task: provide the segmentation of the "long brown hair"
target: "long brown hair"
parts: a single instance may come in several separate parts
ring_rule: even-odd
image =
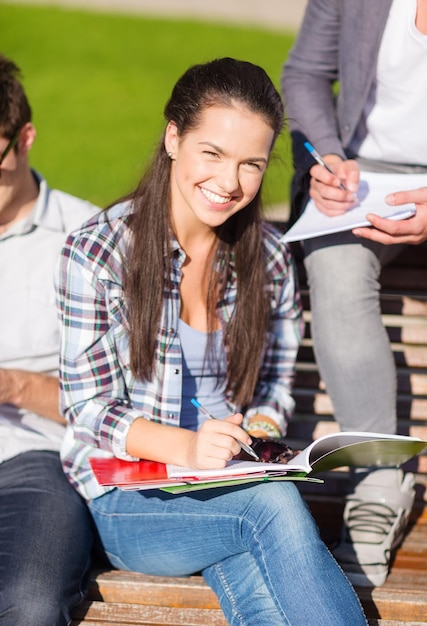
[[[232,318],[223,328],[224,342],[227,352],[227,390],[238,405],[247,404],[253,396],[269,323],[269,305],[261,216],[261,187],[252,202],[216,229],[218,241],[208,291],[208,331],[213,331],[217,318],[216,308],[230,278],[230,269],[234,265],[237,278],[237,302]],[[125,292],[129,305],[129,325],[131,365],[132,371],[144,380],[150,379],[155,371],[155,345],[166,290],[170,287],[171,265],[171,253],[169,246],[171,230],[170,215],[170,161],[165,151],[163,135],[150,165],[135,192],[131,195],[134,209],[131,224],[133,244],[130,248],[126,268]],[[284,120],[283,104],[279,94],[263,69],[251,63],[223,57],[205,64],[191,67],[177,82],[164,111],[166,122],[174,121],[180,137],[196,127],[205,108],[214,105],[231,106],[233,102],[242,103],[250,110],[261,115],[274,131],[274,141],[281,130]]]

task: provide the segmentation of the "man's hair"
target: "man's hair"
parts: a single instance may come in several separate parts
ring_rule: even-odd
[[[0,135],[10,140],[16,132],[32,119],[32,111],[22,85],[19,79],[21,72],[17,65],[12,61],[0,54]]]

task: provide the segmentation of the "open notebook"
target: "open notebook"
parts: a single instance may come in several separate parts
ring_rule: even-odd
[[[221,486],[232,486],[254,482],[276,480],[307,480],[315,482],[324,482],[313,475],[343,466],[397,466],[423,451],[427,447],[427,442],[417,438],[398,435],[358,432],[341,432],[324,436],[314,441],[285,464],[235,460],[230,461],[223,470],[198,470],[146,460],[131,462],[113,458],[102,458],[94,457],[89,460],[99,484],[106,486],[116,486],[125,490],[162,489],[174,493]]]

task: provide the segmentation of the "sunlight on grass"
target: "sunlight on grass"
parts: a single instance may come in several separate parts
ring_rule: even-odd
[[[1,52],[14,60],[22,69],[25,87],[32,105],[38,136],[31,155],[32,165],[46,176],[50,184],[104,206],[133,187],[163,128],[163,108],[174,82],[190,65],[221,56],[232,56],[254,62],[264,67],[278,87],[281,67],[293,40],[292,35],[245,27],[227,26],[207,23],[96,13],[30,5],[0,4],[0,30]],[[292,169],[289,153],[289,138],[286,132],[279,140],[265,185],[265,202],[270,205],[286,202]]]

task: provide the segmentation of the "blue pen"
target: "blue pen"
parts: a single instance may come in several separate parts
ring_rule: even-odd
[[[306,141],[304,144],[304,146],[315,160],[321,165],[330,173],[334,175],[336,175],[334,171],[328,166],[321,156],[317,151],[312,145],[310,142]],[[347,187],[341,182],[340,183],[340,188],[345,191],[349,191]]]
[[[199,409],[201,413],[202,413],[209,418],[214,420],[218,420],[220,418],[217,418],[213,415],[196,399],[192,397],[191,402],[195,407]],[[246,452],[258,461],[260,461],[260,459],[253,449],[248,446],[239,440],[237,438],[237,441],[243,450]]]

